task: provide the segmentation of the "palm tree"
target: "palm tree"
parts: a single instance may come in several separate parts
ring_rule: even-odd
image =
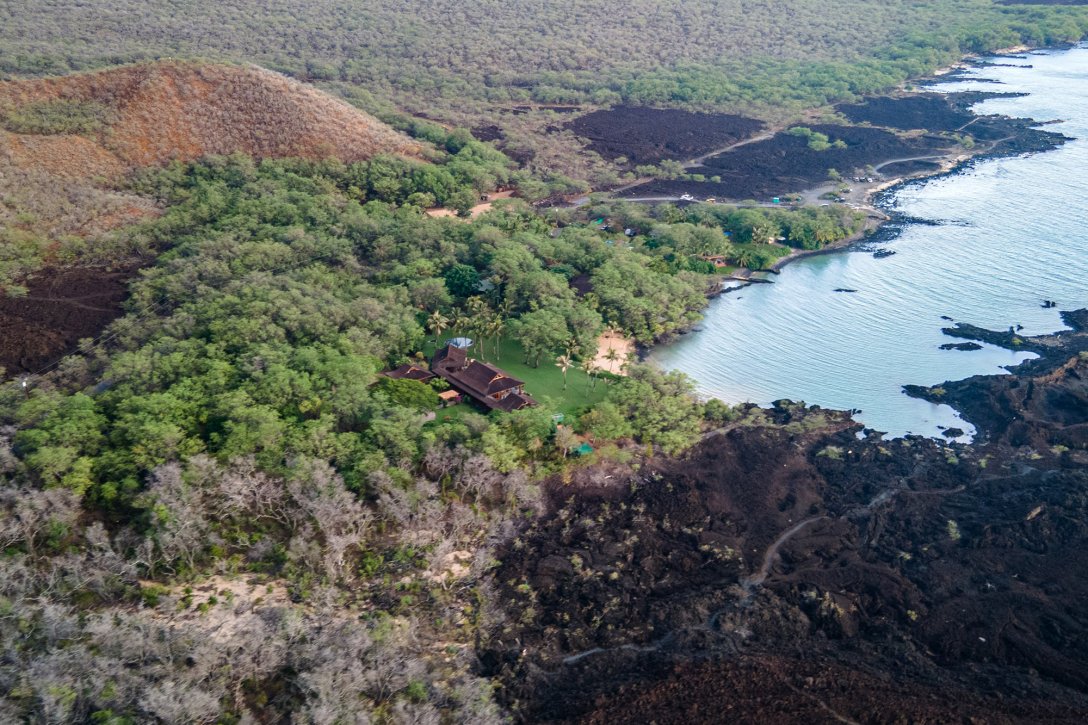
[[[490,307],[481,296],[475,295],[466,300],[465,324],[469,333],[479,338],[478,350],[483,354],[485,347],[483,340],[487,333],[487,322],[490,316]]]
[[[471,315],[480,315],[484,310],[488,308],[487,302],[479,295],[470,296],[466,301],[466,308]]]
[[[450,323],[450,330],[457,336],[466,336],[467,329],[470,323],[470,319],[463,310],[456,310],[453,314]]]
[[[556,365],[562,370],[564,383],[563,388],[565,391],[567,387],[567,370],[575,364],[569,355],[564,354],[557,357],[556,360]]]
[[[440,334],[449,326],[450,320],[442,314],[440,310],[435,310],[428,319],[427,323],[430,330],[435,336],[435,345],[437,349]]]
[[[487,334],[493,341],[496,362],[500,359],[500,350],[501,336],[506,326],[506,322],[500,315],[494,315],[489,320],[487,324]]]
[[[588,392],[591,382],[595,388],[596,375],[598,368],[593,358],[587,358],[581,362],[581,368],[587,375],[587,392]]]
[[[614,368],[615,362],[619,360],[620,356],[616,349],[610,347],[604,357],[609,361],[609,372],[612,373],[614,372]]]
[[[508,300],[504,300],[497,305],[497,320],[496,324],[498,340],[496,342],[496,359],[499,359],[499,346],[502,341],[502,334],[505,330],[507,324],[512,317],[513,309],[513,304]]]
[[[567,356],[572,357],[579,355],[581,351],[576,339],[574,338],[569,338],[565,344],[565,353]]]
[[[609,325],[604,329],[603,335],[607,340],[609,348],[610,350],[613,345],[613,341],[617,338],[622,337],[623,333],[619,328],[614,325]]]

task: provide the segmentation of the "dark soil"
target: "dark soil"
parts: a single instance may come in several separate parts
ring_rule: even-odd
[[[564,126],[590,142],[589,148],[610,161],[624,156],[631,165],[656,163],[664,159],[688,160],[727,146],[757,134],[764,126],[761,121],[736,115],[697,113],[673,109],[658,109],[624,106],[618,106],[611,109],[596,111],[573,120]]]
[[[474,127],[471,131],[472,135],[477,139],[484,142],[501,140],[505,140],[505,134],[499,126],[491,124]]]
[[[1084,709],[1057,704],[1040,697],[1023,702],[991,699],[970,691],[933,684],[898,681],[896,677],[807,658],[742,655],[728,661],[682,662],[651,685],[622,685],[614,695],[580,719],[586,724],[601,725],[642,722],[647,713],[657,725],[684,725],[706,723],[797,725],[833,725],[845,722],[992,723],[1076,723],[1085,715]],[[892,704],[905,715],[898,720]]]
[[[925,93],[901,97],[874,97],[861,104],[844,104],[837,106],[837,110],[853,123],[868,123],[872,125],[905,130],[918,129],[934,131],[955,131],[972,121],[976,117],[969,112],[955,108],[944,95],[933,93]]]
[[[99,269],[78,268],[45,270],[24,283],[30,291],[22,298],[0,297],[0,364],[10,374],[35,372],[73,351],[79,339],[94,337],[111,321],[121,315],[123,302],[127,297],[127,282],[132,277],[133,271],[108,271]]]
[[[585,274],[580,274],[571,278],[568,285],[573,289],[580,298],[589,293],[594,291],[594,287],[591,280],[591,275]]]
[[[1067,139],[1061,135],[1036,128],[1033,120],[994,116],[976,116],[968,109],[983,98],[1004,95],[973,92],[942,96],[935,94],[873,98],[865,103],[839,107],[852,119],[887,125],[901,133],[904,128],[915,132],[906,138],[884,128],[830,125],[817,125],[810,128],[846,143],[848,148],[812,151],[804,138],[781,133],[770,139],[748,144],[705,160],[702,167],[690,170],[708,177],[719,176],[721,181],[656,180],[623,191],[621,197],[674,197],[687,193],[699,198],[713,197],[736,200],[761,199],[807,190],[826,182],[831,168],[846,176],[867,175],[864,168],[897,159],[941,154],[959,148],[949,134],[972,137],[976,143],[988,144],[987,156],[1002,156],[1051,150]],[[918,160],[886,165],[880,172],[885,177],[905,176],[939,169],[931,160]]]
[[[705,160],[702,168],[692,170],[708,177],[721,176],[721,183],[655,180],[625,191],[623,196],[638,197],[689,193],[701,197],[712,196],[736,200],[765,198],[808,189],[828,181],[828,170],[835,169],[845,176],[862,173],[865,167],[893,159],[936,154],[950,146],[949,140],[930,136],[903,138],[883,129],[834,125],[812,125],[811,130],[825,134],[833,141],[842,140],[847,148],[816,151],[810,148],[805,138],[782,132],[770,139],[745,145]]]
[[[610,469],[608,479],[586,468],[572,483],[551,488],[551,512],[520,533],[498,556],[497,598],[507,616],[479,645],[482,667],[504,684],[499,695],[525,721],[704,723],[719,722],[1084,722],[1088,716],[1088,556],[1088,404],[1088,311],[1065,318],[1077,330],[1025,343],[1045,356],[1017,375],[978,378],[970,385],[945,384],[947,403],[974,399],[984,443],[967,446],[914,437],[893,441],[864,436],[842,415],[781,402],[764,417],[711,436],[683,459],[657,461],[625,475]]]
[[[1014,97],[1022,94],[971,91],[951,94],[924,93],[893,97],[874,97],[861,104],[843,104],[836,108],[851,121],[900,130],[920,130],[968,135],[980,142],[992,142],[1004,139],[1026,147],[1009,150],[1013,153],[1051,148],[1049,144],[1061,137],[1033,129],[1035,123],[1029,119],[1018,119],[995,115],[979,116],[971,112],[971,107],[987,98]],[[900,170],[891,173],[888,166],[883,173],[887,175],[898,175]]]
[[[1036,337],[1021,337],[1014,330],[992,331],[961,323],[942,331],[949,336],[985,342],[1014,350],[1028,350],[1041,356],[1014,367],[1014,376],[977,376],[929,388],[909,386],[905,389],[911,395],[954,406],[976,427],[983,438],[1008,442],[1017,446],[1032,446],[1042,454],[1050,453],[1056,445],[1083,450],[1088,444],[1088,310],[1062,313],[1062,319],[1072,329],[1051,335]]]

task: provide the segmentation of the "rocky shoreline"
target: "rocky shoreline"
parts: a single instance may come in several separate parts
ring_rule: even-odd
[[[766,411],[754,407],[680,459],[647,461],[641,466],[583,469],[572,483],[550,486],[550,513],[528,525],[500,552],[495,581],[499,610],[478,647],[482,669],[502,681],[501,698],[525,722],[615,722],[634,717],[659,722],[924,722],[1083,722],[1088,716],[1088,615],[1082,607],[1088,588],[1088,469],[1088,310],[1063,315],[1071,330],[1022,342],[1041,355],[1005,376],[983,376],[942,386],[941,401],[961,407],[983,435],[971,446],[913,436],[888,442],[839,413],[782,401]],[[1012,344],[1009,334],[950,327],[960,337]]]
[[[905,392],[958,409],[979,431],[971,445],[913,436],[889,441],[852,420],[849,414],[780,400],[767,410],[751,405],[682,457],[595,465],[547,485],[548,513],[524,524],[498,552],[489,614],[476,648],[481,674],[497,678],[499,699],[523,722],[793,723],[894,722],[1080,723],[1088,720],[1088,561],[1082,554],[1088,544],[1088,309],[1062,313],[1069,330],[1034,337],[958,324],[945,328],[950,348],[968,349],[982,342],[1039,355],[1001,375],[986,375]],[[1020,136],[993,126],[994,143],[972,159],[1046,150],[1065,141],[1024,119],[998,119],[1020,129]],[[880,242],[915,220],[894,212],[866,241]],[[894,191],[886,189],[873,195],[877,206]],[[962,160],[941,174],[961,173]]]
[[[897,178],[864,185],[859,190],[858,208],[867,214],[866,226],[862,231],[843,240],[816,250],[797,250],[779,260],[767,271],[776,274],[791,263],[804,258],[850,250],[862,242],[887,241],[899,232],[904,223],[916,221],[891,208],[890,199],[909,184],[924,183],[966,172],[973,163],[1029,153],[1041,153],[1054,150],[1070,139],[1060,134],[1038,129],[1039,123],[1031,119],[974,115],[972,123],[986,121],[986,134],[995,138],[992,145],[972,153],[964,153],[961,148],[947,154],[940,162],[936,171],[922,170]],[[1011,94],[972,91],[952,94],[949,102],[952,107],[964,113],[970,113],[969,108],[986,98],[1007,97]],[[744,284],[732,289],[743,289]],[[819,188],[805,193],[815,193]]]
[[[1088,442],[1088,414],[1088,309],[1061,313],[1062,321],[1070,328],[1053,334],[1032,337],[1022,336],[1014,329],[994,331],[962,323],[943,329],[945,335],[973,342],[981,342],[1017,351],[1030,351],[1040,356],[1012,367],[1008,376],[976,376],[929,387],[908,385],[903,387],[907,394],[933,402],[951,405],[977,428],[981,441],[1009,439],[1020,445],[1031,445],[1038,449],[1069,448],[1080,463],[1088,463],[1088,456],[1075,452]],[[1042,400],[1037,397],[1039,388],[1046,390],[1057,381],[1062,381],[1061,396]],[[1039,405],[1048,407],[1040,414]]]

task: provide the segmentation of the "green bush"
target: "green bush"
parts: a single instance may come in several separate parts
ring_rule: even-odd
[[[110,110],[106,105],[97,102],[68,99],[33,103],[7,111],[3,116],[2,126],[13,133],[44,135],[71,134],[87,134],[98,130],[109,120]]]

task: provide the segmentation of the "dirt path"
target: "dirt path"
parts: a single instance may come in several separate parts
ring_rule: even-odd
[[[495,201],[511,198],[513,194],[512,190],[505,191],[488,194],[486,200],[472,207],[467,218],[458,216],[457,212],[451,209],[445,208],[439,208],[429,209],[425,212],[428,216],[435,217],[458,218],[467,221],[472,220],[485,213],[491,210]]]
[[[818,521],[828,519],[828,517],[821,515],[801,521],[781,534],[766,550],[760,567],[755,574],[742,581],[742,586],[749,592],[762,585],[769,575],[771,569],[781,547],[794,536],[810,525]]]
[[[690,168],[702,166],[704,161],[719,154],[728,152],[740,147],[756,142],[768,140],[774,137],[781,129],[773,129],[752,137],[712,151],[702,155],[684,163],[684,168]]]
[[[893,159],[885,161],[873,167],[874,172],[879,173],[882,168],[893,164],[914,161],[946,159],[949,154],[939,154],[935,155],[917,156]]]

